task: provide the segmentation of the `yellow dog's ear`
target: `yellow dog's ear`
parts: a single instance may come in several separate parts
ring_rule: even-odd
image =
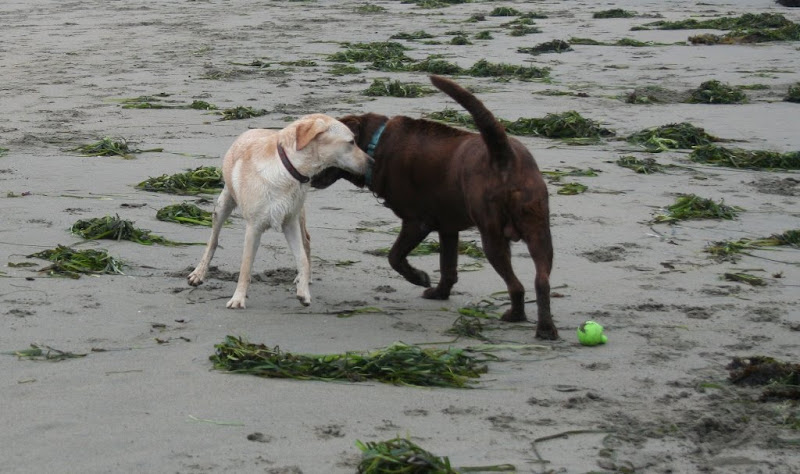
[[[298,124],[296,130],[296,149],[301,150],[307,146],[316,136],[324,132],[329,128],[327,123],[320,119],[304,120]]]

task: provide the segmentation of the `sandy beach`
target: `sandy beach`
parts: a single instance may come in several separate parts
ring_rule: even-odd
[[[756,250],[734,262],[713,260],[705,250],[711,242],[768,236],[800,228],[800,178],[796,171],[759,171],[710,166],[688,161],[690,149],[648,153],[623,138],[648,127],[687,121],[743,150],[800,151],[800,104],[783,101],[789,87],[800,82],[800,42],[692,46],[687,37],[720,30],[630,30],[653,21],[776,13],[800,23],[800,10],[764,0],[558,2],[554,1],[477,1],[429,10],[398,1],[156,0],[105,1],[7,0],[0,9],[0,300],[0,472],[355,473],[362,454],[354,443],[406,437],[457,466],[513,465],[521,473],[643,472],[800,473],[800,411],[796,400],[758,402],[760,388],[732,385],[726,367],[734,357],[764,356],[800,363],[800,250],[793,248]],[[529,81],[457,75],[497,116],[509,120],[574,110],[617,134],[585,146],[542,137],[520,136],[544,171],[594,170],[597,176],[550,177],[549,194],[556,263],[551,276],[553,313],[561,340],[535,340],[534,267],[523,245],[512,246],[514,268],[527,290],[529,323],[482,322],[489,343],[505,345],[471,389],[419,388],[370,382],[344,383],[236,376],[214,369],[209,358],[228,334],[300,354],[379,350],[397,341],[429,347],[469,347],[488,342],[446,333],[464,308],[506,309],[505,285],[485,259],[461,256],[459,280],[449,301],[428,301],[373,251],[392,246],[400,220],[369,192],[343,181],[309,193],[306,205],[312,250],[312,305],[304,308],[295,298],[293,258],[280,231],[263,234],[245,310],[226,310],[241,259],[244,223],[237,211],[222,232],[210,279],[197,289],[185,281],[202,254],[203,246],[146,246],[127,241],[86,241],[69,231],[76,220],[116,215],[173,241],[205,243],[211,229],[156,220],[156,210],[187,200],[212,211],[214,196],[183,196],[139,190],[135,185],[151,177],[216,165],[237,135],[249,128],[278,128],[307,113],[405,115],[416,118],[459,105],[440,92],[420,98],[368,97],[362,93],[378,78],[429,85],[426,72],[386,72],[355,62],[356,74],[333,75],[330,57],[348,43],[389,42],[392,35],[425,30],[429,40],[396,40],[416,62],[434,55],[467,69],[479,60],[549,68],[549,79]],[[59,246],[103,250],[125,262],[124,274],[58,278],[39,272],[48,262],[25,256]],[[625,96],[646,85],[684,92],[712,79],[743,87],[750,100],[743,104],[626,103]],[[736,219],[652,223],[681,194],[694,194],[744,209]],[[244,106],[267,111],[260,117],[224,121],[214,110],[124,108],[125,100],[147,96],[172,107],[203,100],[222,109]],[[105,137],[125,138],[132,147],[163,151],[134,153],[134,157],[83,156],[74,149]],[[546,16],[533,21],[540,32],[514,37],[504,25],[515,18],[487,16],[500,5]],[[573,44],[572,51],[534,56],[517,49],[570,38],[590,38],[608,45]],[[607,345],[581,347],[574,332],[587,319],[604,325]],[[624,154],[675,166],[661,173],[638,174],[615,163]],[[33,345],[86,356],[51,362],[13,355]],[[438,255],[410,257],[438,282]],[[723,279],[725,273],[745,273],[763,279],[763,287]],[[636,13],[630,18],[595,19],[592,12],[616,8]],[[589,187],[578,195],[557,194],[566,181]],[[650,43],[641,47],[611,45],[624,37]],[[450,44],[455,32],[463,32],[470,44]],[[462,232],[461,241],[480,241],[478,232]],[[492,39],[474,38],[487,30]]]

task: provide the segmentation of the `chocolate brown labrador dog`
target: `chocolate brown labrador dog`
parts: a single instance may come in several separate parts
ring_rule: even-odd
[[[459,103],[471,114],[480,133],[474,133],[430,121],[398,116],[390,118],[379,114],[350,115],[338,119],[353,131],[357,145],[375,158],[373,170],[365,176],[356,176],[339,169],[325,170],[312,181],[312,187],[326,187],[342,177],[361,187],[367,185],[402,221],[401,231],[389,254],[390,265],[413,284],[426,287],[422,297],[432,299],[447,299],[457,279],[458,235],[461,230],[478,227],[486,257],[507,285],[512,307],[501,317],[505,321],[525,321],[524,288],[514,273],[511,262],[510,241],[525,241],[536,268],[535,284],[538,314],[536,337],[549,340],[559,339],[551,314],[549,277],[554,259],[549,220],[548,194],[545,182],[530,152],[518,140],[508,137],[504,128],[474,95],[451,80],[438,76],[431,76],[432,83]],[[406,256],[433,231],[437,231],[440,239],[440,282],[432,289],[429,275],[409,264]]]

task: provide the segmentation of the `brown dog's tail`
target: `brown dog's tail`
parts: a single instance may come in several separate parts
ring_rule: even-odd
[[[509,142],[505,129],[479,99],[471,93],[450,79],[431,74],[430,79],[433,85],[454,99],[470,113],[489,151],[491,159],[501,170],[506,168],[514,155]]]

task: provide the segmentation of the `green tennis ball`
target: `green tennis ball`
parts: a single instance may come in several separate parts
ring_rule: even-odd
[[[581,324],[577,330],[577,336],[580,343],[586,346],[593,346],[607,343],[607,338],[603,333],[603,326],[593,321],[589,320]]]

